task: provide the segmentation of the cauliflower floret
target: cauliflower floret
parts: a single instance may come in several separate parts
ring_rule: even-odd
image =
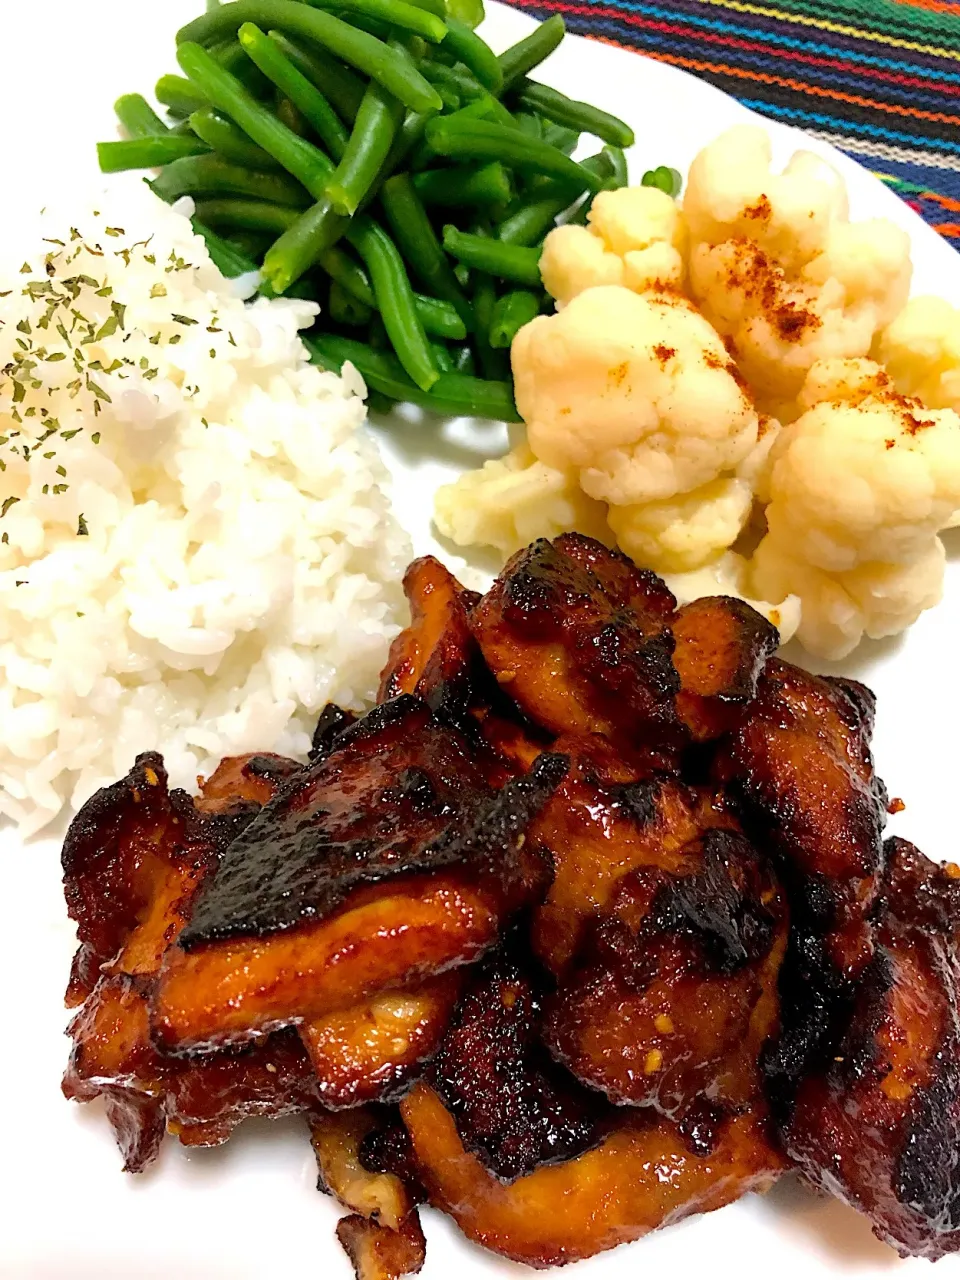
[[[537,317],[519,332],[512,349],[517,407],[528,426],[530,446],[540,461],[558,470],[577,470],[582,488],[593,498],[617,505],[650,503],[691,491],[738,467],[758,442],[758,418],[715,331],[687,300],[673,294],[637,294],[621,287],[599,287],[580,293],[557,315]]]
[[[797,638],[810,653],[829,660],[841,660],[859,644],[864,635],[876,639],[894,635],[913,624],[922,612],[938,604],[942,594],[945,554],[942,542],[934,535],[911,560],[896,564],[867,561],[846,573],[831,574],[786,554],[779,540],[764,537],[747,569],[746,588],[775,601],[780,596],[799,597],[802,603]]]
[[[576,531],[610,544],[612,537],[606,521],[606,507],[583,494],[573,473],[557,471],[538,461],[526,444],[520,444],[503,458],[486,462],[482,468],[464,473],[455,483],[441,487],[435,495],[434,520],[441,534],[461,546],[489,545],[509,556],[538,537],[553,538],[563,532]]]
[[[743,556],[731,550],[693,572],[664,574],[664,579],[680,605],[702,597],[720,594],[743,599],[778,628],[781,644],[786,644],[796,634],[801,618],[801,602],[797,595],[789,595],[777,605],[768,600],[752,597],[747,589],[748,560]],[[776,596],[782,595],[778,587]]]
[[[901,393],[917,397],[931,408],[950,408],[960,412],[960,310],[941,297],[919,296],[910,300],[877,340],[874,350],[875,357],[886,369]]]
[[[824,248],[833,221],[848,218],[847,194],[840,175],[826,162],[809,152],[796,152],[781,175],[771,173],[772,148],[769,136],[762,127],[746,123],[726,130],[698,153],[690,168],[682,207],[692,241],[714,244],[730,239],[751,240],[788,270],[798,271]]]
[[[590,287],[622,284],[625,264],[621,258],[607,249],[603,242],[585,226],[572,224],[554,229],[545,239],[539,263],[542,280],[545,288],[560,307]]]
[[[866,356],[877,331],[895,315],[907,297],[911,273],[908,235],[883,218],[850,224],[842,180],[824,160],[799,152],[780,175],[771,173],[771,143],[764,129],[745,124],[728,131],[699,153],[691,168],[683,210],[690,237],[689,268],[691,292],[715,327],[730,341],[740,367],[761,405],[787,415],[811,365],[822,358]]]
[[[609,509],[609,522],[621,549],[639,564],[661,573],[684,573],[697,569],[733,545],[749,518],[753,503],[752,489],[744,480],[722,477],[691,492],[669,499],[644,505],[614,506]]]
[[[807,411],[785,431],[775,447],[766,515],[769,534],[798,558],[829,572],[846,572],[867,561],[901,563],[917,556],[960,506],[960,418],[951,410],[925,410],[918,401],[899,395],[882,369],[868,360],[830,360],[813,367],[800,399]]]
[[[588,216],[588,226],[568,225],[555,229],[546,237],[540,262],[541,275],[546,289],[561,306],[589,287],[622,284],[637,291],[655,287],[679,287],[683,279],[683,252],[686,237],[680,209],[675,200],[662,191],[651,187],[634,187],[598,194]]]
[[[960,418],[951,410],[925,410],[919,401],[901,395],[881,368],[869,360],[827,360],[812,367],[799,400],[807,411],[781,434],[772,449],[766,531],[748,567],[746,586],[751,593],[773,600],[791,593],[802,598],[802,619],[797,638],[814,654],[835,659],[851,651],[864,635],[878,638],[901,631],[941,597],[945,553],[937,535],[960,505]]]

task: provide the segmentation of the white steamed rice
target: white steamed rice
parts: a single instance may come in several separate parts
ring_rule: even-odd
[[[29,833],[126,771],[141,750],[162,750],[174,784],[190,787],[225,754],[267,749],[303,756],[317,712],[329,699],[354,708],[372,697],[386,650],[403,617],[400,577],[411,550],[380,488],[386,471],[364,430],[363,383],[349,367],[342,378],[310,366],[298,334],[318,310],[310,302],[260,300],[245,308],[236,283],[223,280],[186,217],[148,195],[131,194],[129,207],[62,219],[48,214],[28,257],[0,277],[0,507],[0,736],[0,810]],[[45,427],[53,433],[23,457]]]

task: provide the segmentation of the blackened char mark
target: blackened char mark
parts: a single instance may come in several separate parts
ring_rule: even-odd
[[[581,1088],[564,1070],[551,1062],[538,1040],[542,1009],[542,993],[532,965],[522,961],[517,947],[509,944],[480,965],[476,977],[459,1004],[451,1026],[426,1076],[451,1112],[464,1145],[502,1182],[511,1182],[544,1165],[570,1160],[600,1142],[609,1110],[601,1100]]]
[[[316,763],[326,758],[334,748],[338,736],[355,723],[358,717],[352,712],[343,709],[333,703],[328,703],[321,712],[313,734],[309,757],[310,763]]]
[[[480,869],[496,867],[508,880],[513,873],[510,856],[518,851],[523,830],[561,779],[566,763],[553,756],[542,757],[531,773],[495,794],[461,735],[438,720],[421,700],[406,694],[376,708],[337,738],[335,754],[314,764],[270,803],[225,854],[219,869],[200,897],[180,943],[184,951],[231,937],[262,937],[329,916],[353,889],[392,877],[470,861]]]

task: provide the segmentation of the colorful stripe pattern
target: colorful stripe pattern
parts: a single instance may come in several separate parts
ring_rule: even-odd
[[[873,171],[959,249],[960,245],[960,0],[686,0],[511,0],[541,18],[561,11],[570,29],[606,42],[629,47],[697,74],[754,109],[827,140]]]

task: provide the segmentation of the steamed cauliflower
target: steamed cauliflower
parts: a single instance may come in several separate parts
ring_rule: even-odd
[[[677,202],[665,193],[653,187],[634,187],[599,193],[592,204],[586,227],[572,224],[555,229],[546,237],[540,262],[542,282],[560,308],[586,289],[606,285],[622,285],[638,292],[653,288],[680,287],[684,277],[683,256],[685,229]]]
[[[804,603],[799,637],[809,650],[827,658],[843,657],[865,634],[874,638],[899,632],[939,599],[943,574],[943,550],[937,535],[960,505],[960,418],[950,410],[926,410],[917,400],[902,396],[879,365],[862,359],[825,361],[812,367],[799,400],[806,411],[778,439],[772,450],[766,534],[755,552],[747,577],[750,591],[767,598],[797,593]]]
[[[435,498],[434,520],[441,534],[461,546],[490,545],[508,556],[539,537],[553,538],[563,532],[581,532],[609,544],[612,540],[604,505],[588,497],[580,488],[574,473],[557,471],[538,461],[526,444],[520,444],[503,458],[486,462],[482,468],[465,473],[455,483],[439,488]]]
[[[920,296],[911,299],[877,340],[874,350],[875,358],[884,365],[898,390],[907,395],[919,397],[929,408],[950,408],[960,412],[960,310],[941,298],[933,296]]]
[[[558,315],[537,317],[517,334],[512,353],[517,406],[528,427],[529,446],[540,461],[558,470],[576,470],[583,490],[591,497],[618,506],[649,503],[688,493],[735,469],[758,443],[758,418],[715,331],[687,300],[671,294],[637,294],[621,287],[594,287],[576,296]]]
[[[877,331],[891,320],[906,300],[911,274],[908,236],[884,218],[850,223],[843,180],[826,162],[808,153],[798,152],[780,175],[771,172],[771,140],[762,128],[746,124],[727,131],[698,154],[691,168],[682,212],[690,239],[688,268],[691,294],[728,343],[759,404],[779,416],[793,416],[794,401],[812,364],[825,358],[866,356]]]
[[[781,644],[785,644],[796,635],[801,619],[801,602],[798,596],[792,595],[775,604],[770,601],[752,596],[748,589],[748,561],[744,556],[729,549],[722,555],[697,570],[681,573],[666,573],[662,575],[680,605],[705,596],[721,594],[742,599],[774,625],[779,631]]]
[[[607,519],[621,549],[639,564],[661,573],[683,573],[697,569],[717,557],[734,543],[749,519],[753,504],[752,490],[745,481],[731,477],[725,477],[710,482],[693,491],[668,499],[641,505],[611,506]]]

